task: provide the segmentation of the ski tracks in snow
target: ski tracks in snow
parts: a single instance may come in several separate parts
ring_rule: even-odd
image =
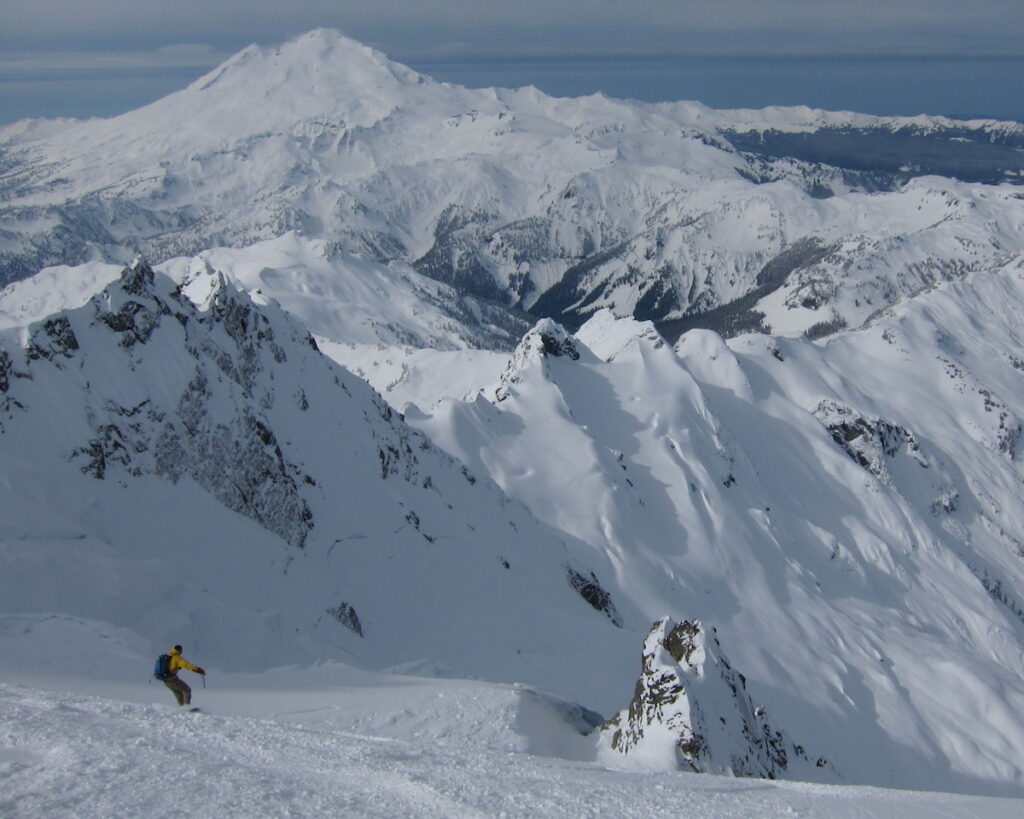
[[[615,771],[594,764],[542,758],[514,752],[465,750],[455,746],[374,737],[256,719],[184,712],[165,705],[143,705],[0,684],[0,815],[5,817],[216,816],[320,817],[325,816],[412,817],[540,816],[554,817],[663,815],[717,817],[824,815],[837,816],[1016,816],[1020,801],[856,788],[845,788],[664,773]]]
[[[53,816],[174,815],[182,812],[205,816],[317,816],[340,815],[381,816],[436,816],[466,814],[465,808],[401,769],[410,756],[397,742],[321,731],[258,720],[178,711],[172,706],[148,706],[53,694],[42,694],[4,686],[0,743],[1,814],[5,816]]]

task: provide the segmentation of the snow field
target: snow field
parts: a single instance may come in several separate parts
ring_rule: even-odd
[[[276,714],[263,718],[218,715],[219,704],[245,699],[246,691],[228,691],[210,699],[209,712],[187,713],[165,704],[142,704],[2,683],[0,694],[0,814],[13,817],[173,816],[184,812],[197,817],[325,816],[408,817],[549,817],[673,815],[683,817],[815,816],[856,817],[1012,817],[1020,814],[1019,801],[700,776],[615,770],[592,763],[538,757],[519,752],[408,737],[390,738],[339,730],[306,714],[302,725],[284,721]],[[303,704],[302,690],[263,690],[262,701],[291,709]],[[341,686],[331,695],[343,701],[349,692]],[[394,696],[377,694],[379,708]],[[153,685],[154,698],[170,698]]]

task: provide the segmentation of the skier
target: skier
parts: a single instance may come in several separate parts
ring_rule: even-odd
[[[180,706],[189,705],[191,700],[191,687],[177,677],[177,672],[183,668],[205,676],[205,670],[188,662],[182,655],[182,645],[176,645],[167,653],[170,659],[167,670],[169,674],[162,682],[173,692]]]

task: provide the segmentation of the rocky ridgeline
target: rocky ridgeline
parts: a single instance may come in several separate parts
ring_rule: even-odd
[[[659,765],[668,769],[744,777],[835,781],[838,777],[829,762],[821,757],[812,761],[805,750],[769,721],[765,708],[753,705],[744,676],[732,667],[722,650],[714,629],[707,630],[698,620],[677,622],[667,617],[656,622],[644,643],[641,672],[631,705],[600,727],[600,745],[609,752],[643,759],[646,765]]]
[[[463,490],[481,506],[493,508],[502,522],[507,500],[490,481],[482,481],[407,425],[380,395],[321,355],[312,336],[275,306],[256,303],[215,270],[180,287],[139,259],[84,305],[0,336],[0,433],[9,445],[17,444],[17,428],[59,429],[45,442],[84,476],[123,484],[150,475],[175,483],[189,479],[230,510],[248,518],[294,548],[304,548],[338,522],[337,507],[350,501],[341,488],[350,480],[381,482],[380,493],[370,493],[381,517],[398,516],[397,532],[418,545],[477,543],[476,528],[465,516]],[[611,596],[588,566],[552,558],[550,579],[621,628],[622,621]],[[564,331],[554,326],[528,335],[520,355],[580,355]],[[351,599],[335,599],[326,614],[361,637],[366,626]],[[327,461],[309,448],[331,450]],[[37,440],[30,455],[36,457],[44,444]],[[503,571],[512,572],[509,561],[501,557]]]
[[[515,385],[522,383],[522,372],[534,362],[540,361],[543,365],[548,357],[565,357],[575,361],[581,357],[576,341],[562,326],[550,319],[541,319],[523,338],[511,357],[501,377],[501,382],[495,393],[496,400],[500,402],[508,398]]]
[[[260,377],[271,363],[282,364],[288,359],[268,320],[245,297],[223,284],[211,297],[209,309],[202,313],[178,291],[159,294],[154,271],[139,259],[83,309],[91,314],[89,333],[101,328],[113,334],[116,362],[104,362],[108,368],[124,367],[121,387],[107,392],[86,382],[87,420],[92,434],[68,455],[83,473],[102,480],[116,472],[133,476],[153,474],[176,482],[188,476],[226,506],[260,524],[294,546],[303,547],[314,518],[299,488],[315,481],[286,459],[265,412],[277,400],[271,386]],[[34,326],[24,352],[24,368],[16,373],[30,380],[40,366],[49,365],[60,369],[85,368],[84,355],[69,316],[61,313]],[[193,365],[184,389],[169,394],[151,390],[145,396],[124,382],[156,364],[143,351],[160,331],[169,334],[187,350]],[[4,360],[13,360],[5,350]]]

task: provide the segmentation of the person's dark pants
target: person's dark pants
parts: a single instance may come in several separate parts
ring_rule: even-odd
[[[169,688],[174,694],[179,706],[190,705],[191,693],[191,688],[176,676],[164,680],[165,686]]]

